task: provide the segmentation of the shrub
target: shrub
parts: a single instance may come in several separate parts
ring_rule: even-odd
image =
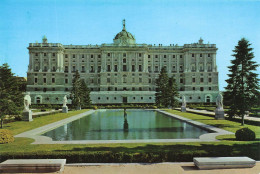
[[[241,141],[251,141],[255,140],[256,137],[255,132],[248,128],[243,128],[238,130],[237,130],[235,134],[236,138],[236,140]]]
[[[93,106],[93,109],[96,110],[99,108],[97,106]]]
[[[14,138],[11,132],[12,131],[10,131],[6,129],[0,129],[0,144],[10,143],[14,141]]]

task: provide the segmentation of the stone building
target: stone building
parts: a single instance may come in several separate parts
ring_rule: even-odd
[[[196,43],[179,46],[176,44],[171,44],[167,46],[147,44],[137,44],[134,36],[126,30],[125,23],[123,21],[123,29],[114,38],[112,44],[90,45],[63,45],[60,43],[48,43],[47,38],[44,36],[41,43],[30,43],[28,48],[30,60],[27,75],[28,82],[27,89],[31,95],[33,103],[48,104],[61,104],[65,94],[69,94],[72,87],[72,82],[73,76],[76,70],[80,71],[80,76],[84,79],[91,90],[91,99],[93,104],[109,104],[132,103],[155,103],[155,92],[156,88],[155,81],[159,74],[162,67],[166,67],[169,75],[175,78],[180,92],[180,96],[185,95],[187,102],[195,103],[198,102],[214,102],[219,90],[218,83],[218,75],[216,63],[216,53],[217,49],[215,44],[204,44],[202,38]]]

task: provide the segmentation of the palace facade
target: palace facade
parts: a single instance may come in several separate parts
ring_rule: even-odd
[[[157,45],[147,44],[137,44],[134,36],[126,30],[124,22],[123,29],[114,38],[112,44],[90,45],[63,45],[60,43],[48,43],[47,38],[44,36],[41,43],[30,43],[28,48],[29,52],[29,63],[27,75],[27,90],[30,94],[34,104],[62,104],[64,95],[69,95],[72,87],[72,81],[74,73],[78,70],[82,79],[84,79],[91,91],[91,99],[93,104],[109,104],[132,103],[155,103],[155,94],[156,88],[155,81],[159,74],[162,67],[166,67],[169,77],[173,76],[176,80],[179,90],[181,96],[185,96],[187,102],[197,103],[214,102],[219,91],[218,82],[218,73],[216,63],[216,53],[217,49],[215,44],[204,44],[201,38],[197,43],[180,45],[172,44],[165,46],[161,44]]]

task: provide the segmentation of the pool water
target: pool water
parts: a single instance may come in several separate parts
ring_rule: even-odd
[[[201,135],[209,132],[193,125],[187,123],[166,115],[162,113],[156,111],[140,110],[126,110],[127,115],[124,115],[124,110],[106,110],[104,111],[97,111],[90,115],[86,116],[62,126],[52,130],[43,134],[45,136],[51,137],[55,141],[83,140],[127,140],[150,139],[176,139],[197,138]]]

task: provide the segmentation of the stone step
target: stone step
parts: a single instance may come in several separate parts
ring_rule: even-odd
[[[1,163],[0,166],[0,173],[37,173],[56,172],[61,172],[64,170],[64,166],[66,163],[66,159],[10,159],[12,160],[7,160]]]
[[[246,157],[196,157],[198,158],[193,158],[193,161],[196,166],[200,169],[212,169],[229,168],[247,168],[254,167],[256,163],[256,161],[250,158]]]

